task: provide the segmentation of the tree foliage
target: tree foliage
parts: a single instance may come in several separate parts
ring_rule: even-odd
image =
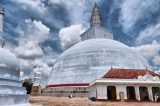
[[[29,82],[23,82],[23,85],[21,86],[26,87],[27,93],[28,94],[30,94],[32,89],[33,83]]]

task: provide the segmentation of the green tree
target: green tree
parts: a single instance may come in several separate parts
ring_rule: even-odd
[[[30,94],[32,89],[33,83],[29,82],[23,82],[23,85],[22,86],[26,88],[27,92],[27,94]]]

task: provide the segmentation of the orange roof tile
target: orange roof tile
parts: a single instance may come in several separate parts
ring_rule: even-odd
[[[113,68],[107,72],[102,78],[110,78],[125,79],[135,79],[139,76],[141,75],[142,76],[146,75],[147,73],[153,76],[158,76],[160,79],[160,75],[146,69],[115,69]]]

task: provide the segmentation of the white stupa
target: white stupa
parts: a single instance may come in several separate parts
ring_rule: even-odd
[[[4,48],[5,42],[2,38],[3,32],[3,23],[4,9],[0,9],[0,106],[30,106],[28,102],[28,95],[26,93],[26,89],[24,88],[19,80],[20,72],[19,60],[17,59],[15,55],[8,50]]]
[[[107,29],[103,27],[103,24],[97,3],[93,8],[92,14],[90,22],[90,28],[80,35],[82,40],[82,41],[76,44],[61,54],[57,59],[51,72],[50,78],[47,87],[55,87],[60,86],[58,87],[73,86],[85,86],[90,83],[96,79],[101,78],[106,72],[112,68],[131,69],[141,69],[150,68],[150,67],[146,59],[141,55],[137,52],[133,50],[128,46],[120,42],[116,41],[113,37],[113,33]]]

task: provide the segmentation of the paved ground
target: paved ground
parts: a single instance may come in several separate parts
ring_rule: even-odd
[[[113,102],[109,101],[105,102],[93,102],[89,100],[86,98],[71,98],[73,99],[65,98],[58,98],[52,97],[38,96],[40,97],[35,96],[33,97],[31,96],[29,100],[32,105],[30,106],[160,106],[160,103],[150,102]]]

